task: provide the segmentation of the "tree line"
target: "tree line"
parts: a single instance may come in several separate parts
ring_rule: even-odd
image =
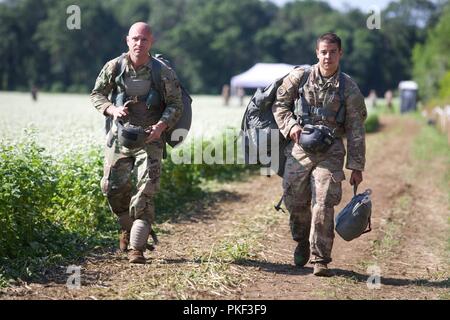
[[[112,0],[95,1],[83,0],[4,0],[0,5],[0,90],[28,90],[33,84],[44,90],[58,92],[87,92],[91,90],[100,69],[107,61],[126,51],[125,37],[131,24],[137,21],[146,21],[151,23],[156,39],[152,53],[162,53],[172,62],[185,86],[193,93],[217,94],[233,75],[243,72],[258,62],[279,62],[298,65],[315,63],[315,40],[322,33],[334,31],[342,38],[344,53],[342,69],[356,80],[365,95],[373,88],[380,96],[385,90],[397,88],[399,81],[409,79],[414,75],[422,79],[445,39],[448,48],[448,17],[448,1],[416,0],[404,0],[390,3],[380,14],[380,29],[368,29],[367,20],[372,13],[354,9],[343,12],[334,9],[326,2],[305,0],[289,2],[280,8],[270,1],[250,0],[130,0],[126,1]],[[80,7],[80,29],[67,29],[67,7],[74,4]],[[428,92],[439,92],[443,77],[449,81],[450,76],[444,72],[439,79],[422,84],[429,88]],[[439,75],[449,67],[448,54],[440,52],[443,56],[439,65],[433,66]],[[446,13],[447,21],[442,18]]]

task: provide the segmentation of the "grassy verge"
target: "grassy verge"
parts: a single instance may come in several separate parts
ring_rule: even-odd
[[[422,174],[427,172],[430,170],[439,170],[440,179],[436,182],[446,195],[447,207],[449,213],[450,211],[450,150],[446,135],[438,131],[436,127],[424,124],[419,135],[415,141],[413,151],[418,163],[419,163],[417,172]],[[446,247],[447,261],[450,257],[450,216],[449,214],[447,219],[448,229],[447,235],[448,234]],[[421,121],[426,122],[422,118]]]
[[[23,140],[16,142],[0,141],[0,223],[2,227],[0,231],[0,287],[6,286],[9,281],[16,279],[32,279],[42,276],[46,269],[85,256],[87,252],[96,248],[112,246],[117,236],[117,225],[114,217],[109,211],[106,200],[101,192],[99,183],[103,173],[103,153],[101,149],[93,147],[87,151],[73,152],[56,157],[48,155],[42,147],[37,144],[33,132],[29,132]],[[157,223],[174,217],[181,212],[180,208],[192,201],[202,198],[207,191],[202,187],[205,181],[237,179],[252,170],[245,166],[237,164],[221,165],[191,164],[175,164],[170,156],[164,161],[160,192],[155,200],[157,211]],[[205,141],[203,147],[213,143]]]
[[[403,117],[411,117],[421,122],[420,131],[417,133],[412,145],[411,153],[412,157],[412,166],[405,174],[412,183],[418,183],[422,180],[430,179],[434,179],[431,183],[437,184],[446,196],[438,198],[445,199],[447,208],[450,209],[450,151],[448,147],[446,136],[439,132],[435,127],[427,125],[424,119],[417,112]],[[406,186],[405,192],[401,194],[395,202],[386,219],[381,223],[380,228],[383,237],[373,241],[372,248],[372,255],[376,262],[362,261],[360,266],[365,269],[369,265],[395,257],[397,248],[402,240],[401,236],[403,226],[408,223],[407,219],[414,202],[413,195],[409,193]],[[436,251],[436,255],[440,256],[446,262],[450,256],[450,237],[446,236],[445,252]],[[438,281],[444,280],[449,271],[441,270],[439,271],[430,271],[429,278]],[[450,215],[447,219],[448,225],[448,230],[447,234],[450,234]],[[424,285],[419,279],[416,285]],[[448,295],[444,295],[440,298],[446,299]]]
[[[15,143],[1,142],[0,147],[0,220],[2,227],[0,231],[0,246],[1,276],[4,280],[0,285],[5,285],[7,279],[30,279],[38,276],[51,266],[82,256],[87,250],[109,244],[114,230],[113,217],[108,213],[105,200],[98,187],[98,182],[102,172],[100,151],[93,149],[84,154],[62,155],[60,159],[54,159],[45,154],[45,150],[38,145],[30,132],[29,138]]]
[[[440,184],[446,191],[450,198],[450,149],[448,145],[447,138],[444,134],[440,133],[434,126],[426,125],[424,124],[414,144],[414,155],[418,161],[427,166],[429,165],[430,161],[441,162],[443,163],[444,172],[442,172]]]
[[[233,227],[232,232],[227,232],[219,241],[213,242],[208,246],[192,249],[186,262],[178,265],[174,270],[173,265],[168,265],[162,262],[153,261],[152,272],[147,274],[139,283],[130,284],[123,298],[142,299],[195,299],[215,296],[219,297],[233,292],[242,282],[251,280],[245,269],[249,268],[240,266],[245,262],[256,258],[263,249],[260,244],[269,229],[285,217],[273,211],[272,205],[267,207],[255,210],[255,214],[250,217],[246,217],[237,212],[237,217],[230,217],[233,221]]]
[[[442,190],[447,193],[447,199],[450,199],[450,150],[447,143],[446,137],[431,126],[427,125],[418,112],[408,116],[413,117],[422,122],[421,128],[414,141],[412,146],[413,166],[411,174],[415,177],[426,174],[427,171],[445,169],[440,175],[441,179],[437,182]],[[397,199],[386,220],[382,226],[383,238],[374,241],[373,246],[373,255],[377,258],[385,258],[391,254],[396,246],[399,242],[399,235],[401,227],[405,222],[406,216],[413,200],[409,194],[406,192]],[[448,247],[450,250],[450,238]]]
[[[374,240],[372,246],[372,255],[378,260],[386,259],[395,254],[395,248],[400,244],[401,238],[401,228],[406,222],[412,202],[411,194],[405,193],[397,199],[387,218],[379,228],[383,235],[380,239]]]

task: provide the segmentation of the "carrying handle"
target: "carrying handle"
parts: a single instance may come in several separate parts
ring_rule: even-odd
[[[371,214],[368,219],[368,228],[361,234],[364,234],[370,232],[372,230],[371,225]],[[372,192],[372,190],[371,189],[367,189],[365,193],[366,193],[368,197]],[[354,186],[354,191],[356,195],[357,186]]]
[[[369,216],[368,224],[368,228],[361,234],[364,234],[370,232],[372,230],[371,225],[371,216]]]

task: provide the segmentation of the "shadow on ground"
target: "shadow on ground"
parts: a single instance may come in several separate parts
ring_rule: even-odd
[[[117,232],[117,240],[113,245],[94,249],[84,257],[78,258],[68,259],[61,265],[56,265],[36,271],[31,277],[27,277],[23,279],[17,279],[15,282],[16,285],[33,283],[46,285],[50,283],[59,284],[65,284],[68,278],[71,274],[65,272],[70,265],[78,266],[82,266],[90,261],[100,265],[105,262],[118,263],[123,263],[127,261],[126,254],[120,254],[117,249],[119,236]],[[205,192],[204,197],[200,199],[193,200],[186,203],[176,212],[164,214],[157,216],[157,224],[168,220],[174,223],[195,223],[214,219],[216,215],[220,213],[219,205],[224,203],[245,201],[242,196],[237,193],[224,190],[213,192]],[[82,275],[83,285],[95,284],[98,280],[99,276],[98,272],[89,272],[86,270],[81,270]],[[167,260],[166,263],[188,263],[189,261],[185,260],[181,261],[173,260]],[[156,229],[157,232],[165,233],[164,231]],[[106,275],[102,274],[103,278]],[[194,261],[191,263],[198,263]]]
[[[234,263],[241,266],[256,267],[263,271],[280,274],[299,275],[309,275],[313,272],[311,267],[297,268],[292,264],[276,263],[251,259],[243,259]],[[450,288],[450,278],[444,279],[446,280],[435,281],[427,279],[414,279],[381,277],[381,284],[391,286],[417,286],[441,288]],[[366,283],[370,275],[359,273],[354,271],[337,268],[330,268],[334,273],[336,277],[340,277],[350,279],[357,282]]]

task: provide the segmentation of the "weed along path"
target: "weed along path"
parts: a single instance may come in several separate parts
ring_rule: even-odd
[[[439,158],[417,158],[414,149],[423,125],[412,117],[387,116],[382,118],[382,130],[378,133],[368,135],[367,168],[360,191],[366,188],[373,189],[373,231],[351,242],[345,242],[336,235],[331,267],[335,274],[332,278],[313,277],[311,264],[302,269],[294,267],[292,256],[295,244],[290,235],[287,214],[277,212],[272,208],[281,195],[281,178],[254,176],[244,181],[221,184],[213,187],[207,197],[189,207],[181,218],[158,225],[160,244],[154,252],[147,251],[148,264],[144,265],[129,265],[125,255],[114,250],[91,254],[82,261],[74,262],[79,268],[79,284],[71,278],[66,266],[50,270],[38,281],[19,284],[0,291],[0,299],[450,299],[448,239],[448,194],[441,182],[449,163]],[[337,211],[351,199],[351,188],[348,182],[349,172],[346,172],[343,200]]]

